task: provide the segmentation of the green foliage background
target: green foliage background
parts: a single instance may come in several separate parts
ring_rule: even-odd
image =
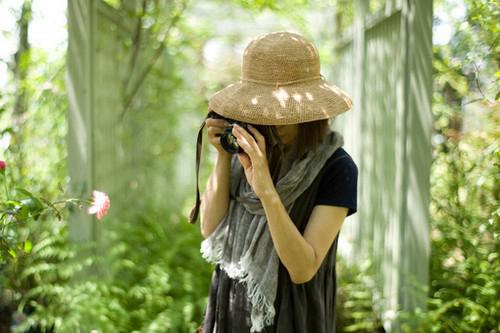
[[[104,332],[193,332],[201,322],[212,268],[202,260],[199,253],[200,234],[197,228],[186,224],[184,207],[172,207],[159,211],[157,204],[146,200],[140,210],[127,211],[99,222],[111,225],[103,237],[109,244],[109,252],[83,258],[76,256],[83,248],[96,249],[95,244],[73,244],[67,241],[67,211],[63,211],[63,220],[59,221],[50,212],[37,221],[32,216],[12,229],[2,228],[2,244],[8,237],[13,254],[3,257],[0,263],[0,325],[10,325],[1,321],[13,317],[15,331],[21,332],[32,326],[53,327],[60,332],[88,332],[93,329]],[[499,87],[499,5],[494,1],[466,0],[466,18],[454,23],[456,30],[449,44],[434,46],[434,83],[433,110],[435,122],[434,158],[431,182],[432,252],[430,289],[428,301],[429,311],[399,315],[419,322],[421,332],[499,332],[500,312],[499,292],[500,270],[498,264],[500,158],[499,141],[500,126],[498,97]],[[2,157],[9,164],[6,175],[11,197],[26,200],[26,195],[12,187],[28,188],[38,196],[54,201],[65,197],[64,189],[68,186],[66,143],[68,106],[65,83],[65,49],[52,54],[32,48],[23,61],[28,76],[19,83],[11,76],[12,83],[0,95],[0,127],[2,140],[10,139]],[[205,113],[205,95],[226,83],[215,80],[204,86],[196,79],[204,75],[200,52],[205,42],[218,35],[213,23],[218,17],[204,17],[188,10],[177,23],[177,39],[165,50],[166,54],[151,71],[143,87],[146,98],[144,117],[154,116],[168,104],[173,109],[188,109],[201,116]],[[348,267],[339,259],[339,332],[374,332],[381,328],[369,262],[361,263],[359,267]],[[231,11],[220,15],[241,15],[249,22],[253,15],[271,10],[282,20],[308,31],[301,13],[307,6],[328,6],[326,2],[288,1],[241,1],[219,3]],[[154,171],[163,166],[167,176],[183,148],[172,133],[166,133],[170,143],[167,147],[152,145],[144,166]],[[27,112],[22,121],[13,125],[12,114],[19,84],[27,91]],[[338,29],[343,32],[352,24],[354,13],[352,3],[338,0]],[[161,22],[163,12],[152,4],[145,13],[145,22]],[[104,263],[110,270],[90,276],[81,275],[82,270]],[[163,115],[173,127],[191,120],[169,113]],[[470,114],[481,119],[478,126],[466,130],[463,126]],[[151,142],[163,130],[158,127],[142,134]],[[449,9],[454,3],[442,0],[435,2],[435,7]],[[199,179],[206,179],[211,168],[209,158]],[[370,12],[380,10],[382,1],[370,1]],[[236,32],[228,37],[235,46],[243,36]],[[334,58],[326,47],[320,51],[328,62]],[[110,5],[120,9],[121,2],[107,0]],[[154,32],[158,25],[144,27]]]

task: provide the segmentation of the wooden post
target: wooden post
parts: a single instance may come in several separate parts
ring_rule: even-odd
[[[391,0],[379,13],[369,14],[367,0],[355,0],[356,14],[351,36],[338,36],[342,42],[339,51],[340,59],[334,77],[339,78],[338,84],[353,96],[354,107],[350,114],[340,116],[336,123],[346,139],[346,147],[359,167],[358,190],[358,213],[350,219],[342,229],[339,246],[339,254],[345,256],[350,263],[359,265],[365,258],[373,261],[376,292],[374,299],[378,304],[385,331],[400,332],[402,323],[398,316],[398,311],[413,311],[418,308],[425,312],[428,286],[430,249],[429,234],[429,209],[430,167],[432,158],[431,137],[433,125],[431,109],[432,79],[432,0]]]
[[[68,122],[68,162],[69,174],[71,178],[69,195],[82,198],[90,195],[94,185],[93,177],[94,173],[93,152],[93,133],[92,129],[94,102],[93,65],[95,0],[72,0],[67,2],[68,14],[68,46],[66,87],[67,85],[69,107]],[[76,210],[70,215],[69,228],[69,239],[74,242],[82,242],[94,239],[94,219],[83,210]]]

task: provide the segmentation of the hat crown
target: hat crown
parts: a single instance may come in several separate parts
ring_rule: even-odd
[[[274,32],[259,36],[251,41],[245,49],[243,56],[241,75],[243,80],[251,80],[270,84],[292,82],[316,78],[320,75],[320,61],[318,52],[315,46],[309,41],[299,34],[288,32]]]

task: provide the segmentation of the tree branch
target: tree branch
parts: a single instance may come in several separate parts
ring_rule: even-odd
[[[133,73],[137,60],[140,48],[142,32],[142,25],[143,21],[146,11],[147,0],[143,0],[142,5],[142,11],[140,16],[138,17],[134,36],[132,44],[134,48],[130,63],[129,65],[130,73]],[[128,87],[133,76],[131,74],[125,82],[123,91],[126,93]]]
[[[480,86],[479,79],[479,69],[477,65],[473,60],[472,62],[475,68],[475,80],[477,88],[480,93],[483,97],[485,100],[486,98]]]
[[[187,0],[182,2],[182,5],[178,13],[175,14],[166,30],[163,34],[159,47],[155,51],[148,64],[146,68],[139,77],[134,87],[125,102],[123,110],[120,116],[120,121],[122,121],[126,113],[130,107],[135,96],[145,80],[145,79],[152,69],[156,63],[158,59],[163,52],[166,46],[166,41],[172,28],[173,28],[180,18],[187,5]]]

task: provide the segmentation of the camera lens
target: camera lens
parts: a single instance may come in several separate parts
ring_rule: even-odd
[[[232,125],[228,127],[227,127],[221,135],[220,140],[222,147],[228,152],[232,154],[240,152],[241,150],[237,142],[237,141],[236,137],[232,134]]]

